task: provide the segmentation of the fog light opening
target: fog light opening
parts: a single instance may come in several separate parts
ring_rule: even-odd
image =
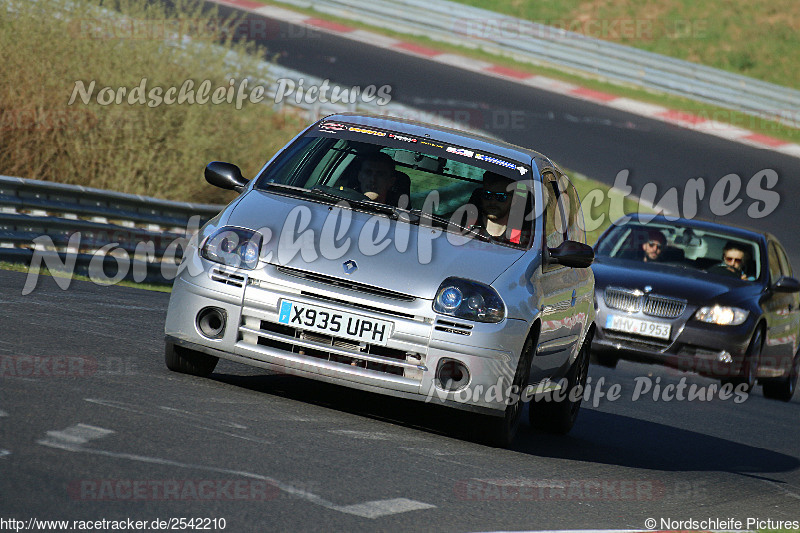
[[[199,332],[204,336],[210,339],[218,339],[223,337],[225,331],[226,321],[226,312],[222,309],[214,307],[205,307],[198,313],[196,321]]]
[[[464,388],[469,383],[470,375],[466,365],[458,361],[449,359],[445,359],[439,363],[436,375],[437,386],[446,391],[456,391]]]
[[[733,359],[732,355],[728,352],[724,350],[718,353],[718,359],[720,362],[727,363],[732,363]]]

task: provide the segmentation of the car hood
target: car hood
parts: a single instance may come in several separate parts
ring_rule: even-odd
[[[602,290],[609,286],[643,290],[646,285],[652,287],[652,293],[684,299],[697,305],[707,305],[711,303],[734,305],[751,300],[761,291],[758,283],[742,281],[735,278],[727,278],[688,268],[679,268],[666,265],[645,265],[638,261],[626,260],[597,256],[592,266],[597,290]]]
[[[444,279],[453,276],[490,284],[503,272],[523,255],[525,251],[472,239],[462,239],[437,229],[391,220],[387,216],[338,208],[329,204],[268,192],[254,190],[245,194],[229,215],[226,225],[260,230],[265,237],[261,255],[270,263],[378,287],[431,300]],[[354,260],[358,268],[349,274],[345,273],[345,263]]]

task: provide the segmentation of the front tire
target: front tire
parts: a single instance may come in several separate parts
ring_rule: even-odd
[[[795,355],[789,375],[784,378],[772,379],[764,382],[763,387],[763,392],[765,397],[772,399],[788,402],[792,399],[795,391],[800,373],[800,352]]]
[[[743,392],[750,393],[755,387],[760,358],[763,347],[763,328],[758,327],[752,338],[742,363],[741,375],[734,378],[723,379],[721,383],[725,384],[729,383],[736,387],[741,385],[745,385]]]
[[[219,358],[214,356],[188,349],[184,347],[178,346],[171,342],[167,341],[165,345],[165,362],[168,369],[173,371],[192,375],[200,377],[206,377],[212,373],[218,362]]]
[[[491,446],[504,448],[509,446],[513,440],[518,430],[524,405],[523,396],[528,384],[533,355],[537,341],[530,335],[524,345],[519,360],[512,385],[512,394],[508,401],[503,417],[498,417],[486,415],[481,415],[483,422],[479,424],[480,440]]]
[[[556,434],[567,434],[573,426],[578,415],[587,381],[590,355],[591,337],[591,332],[582,346],[577,358],[568,371],[566,376],[567,384],[565,397],[560,401],[555,401],[552,397],[548,399],[538,398],[529,406],[529,419],[532,426],[537,427],[545,431]],[[571,398],[572,392],[578,385],[581,389],[581,393],[575,402]]]

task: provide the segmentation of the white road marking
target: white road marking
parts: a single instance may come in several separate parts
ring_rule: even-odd
[[[356,30],[348,33],[348,38],[372,45],[379,45],[383,47],[390,48],[395,46],[401,43],[401,41],[397,39],[361,30]]]
[[[448,54],[441,54],[432,58],[434,61],[452,66],[459,67],[477,72],[494,66],[490,63],[469,58],[460,55],[452,54]]]
[[[7,417],[9,416],[7,412],[0,410],[0,418]]]
[[[342,512],[366,518],[374,519],[384,516],[417,510],[434,508],[437,506],[403,498],[395,498],[397,499],[379,500],[341,507],[337,509]]]
[[[0,459],[4,459],[6,456],[11,455],[11,452],[8,450],[4,449],[0,449]]]
[[[152,464],[212,472],[221,474],[232,475],[269,482],[285,493],[328,509],[372,519],[383,516],[416,510],[435,508],[436,506],[403,498],[368,502],[361,504],[343,506],[335,504],[317,495],[281,482],[273,478],[249,472],[181,462],[165,459],[82,447],[80,443],[61,440],[42,439],[36,442],[41,445],[72,452],[83,453]]]
[[[209,417],[181,410],[167,406],[159,406],[159,409],[190,419],[205,421],[208,421]],[[230,427],[234,429],[248,429],[246,426],[236,423],[222,420],[218,422],[219,424]]]
[[[351,430],[328,430],[329,433],[337,434],[363,440],[378,440],[382,441],[397,440],[397,437],[387,433],[379,432],[371,432]]]
[[[130,405],[119,401],[85,398],[85,401],[106,407],[110,407],[145,416],[162,419],[167,419],[174,420],[169,414],[149,413]],[[186,424],[190,427],[223,435],[247,441],[263,444],[273,444],[273,442],[268,440],[234,433],[191,423],[186,420],[181,420],[179,417],[179,421]],[[170,413],[174,412],[187,414],[191,414],[175,409],[164,407],[160,408]],[[246,427],[236,424],[228,423],[233,427],[246,429]],[[193,415],[193,417],[199,417],[199,415]]]
[[[98,439],[114,433],[115,431],[80,423],[60,431],[47,431],[48,439],[54,439],[54,442],[69,445],[79,445],[84,444],[92,440]]]

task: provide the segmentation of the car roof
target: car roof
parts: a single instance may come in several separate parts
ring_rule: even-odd
[[[553,166],[554,164],[549,158],[536,151],[485,136],[442,126],[434,125],[418,121],[393,117],[354,113],[340,113],[325,117],[320,121],[341,121],[363,126],[394,131],[418,137],[424,137],[428,134],[431,138],[446,144],[450,144],[475,150],[487,152],[519,161],[528,164],[532,158],[537,158],[543,159]]]
[[[668,218],[663,215],[652,215],[632,213],[617,220],[613,225],[620,225],[622,220],[626,217],[630,217],[631,220],[645,224],[652,222],[657,224],[678,225],[696,229],[726,233],[733,237],[750,240],[759,241],[769,238],[773,240],[777,240],[773,235],[767,232],[757,230],[736,225],[708,220],[700,218],[690,219],[670,217]]]

